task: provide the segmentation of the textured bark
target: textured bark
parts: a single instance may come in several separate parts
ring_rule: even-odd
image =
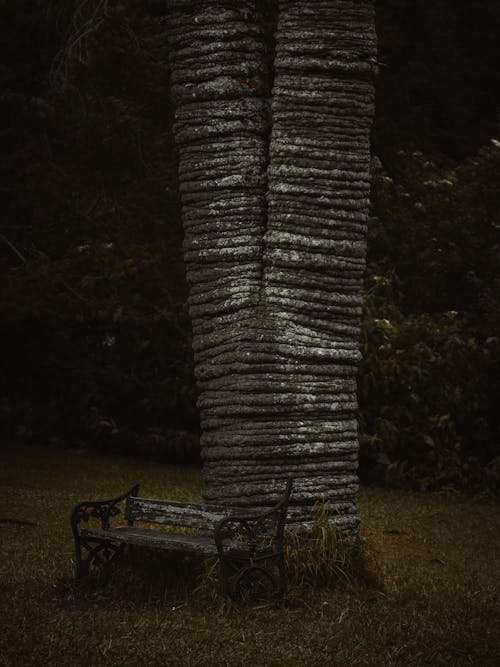
[[[365,260],[365,228],[369,195],[369,133],[373,111],[373,75],[375,52],[373,1],[281,0],[277,33],[271,133],[269,138],[264,48],[253,1],[169,1],[169,37],[172,56],[172,93],[176,106],[175,133],[180,155],[179,173],[185,231],[185,248],[201,419],[206,501],[239,506],[269,505],[279,498],[286,475],[295,475],[291,519],[299,525],[308,524],[316,501],[331,501],[334,521],[351,532],[357,527],[356,493],[357,489],[356,371],[359,359],[358,340],[362,303],[360,293]]]

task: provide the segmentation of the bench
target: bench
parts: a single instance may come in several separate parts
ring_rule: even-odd
[[[272,593],[281,597],[286,589],[286,578],[283,543],[287,509],[292,487],[291,477],[279,502],[272,508],[262,512],[212,505],[203,505],[166,500],[138,497],[139,485],[135,485],[126,492],[112,499],[96,501],[86,500],[75,506],[70,518],[75,544],[76,559],[75,580],[79,581],[88,574],[91,566],[107,566],[120,556],[127,545],[131,545],[203,556],[219,556],[222,590],[225,596],[236,597],[249,591],[255,593]],[[124,520],[117,526],[115,517],[121,514]],[[181,532],[178,528],[189,528],[192,532]],[[137,523],[150,525],[137,527]]]

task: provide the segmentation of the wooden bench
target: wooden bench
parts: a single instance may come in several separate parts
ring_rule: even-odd
[[[287,509],[292,487],[291,477],[280,500],[273,508],[262,513],[213,505],[209,506],[165,500],[137,497],[139,484],[113,499],[95,501],[87,500],[80,503],[73,509],[70,520],[75,543],[76,558],[75,581],[88,575],[90,566],[107,566],[122,553],[126,545],[131,545],[204,556],[219,556],[222,586],[224,595],[235,597],[247,590],[259,593],[274,593],[281,597],[286,589],[286,579],[283,543]],[[115,517],[122,514],[124,521],[115,526]],[[162,527],[137,526],[136,523],[156,524]],[[194,529],[190,532],[179,532],[180,527]]]

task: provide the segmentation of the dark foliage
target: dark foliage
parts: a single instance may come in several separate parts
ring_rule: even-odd
[[[4,358],[0,407],[4,437],[132,452],[160,458],[196,459],[198,428],[181,248],[182,236],[176,190],[176,158],[172,144],[163,2],[10,0],[0,4],[2,51],[0,111],[4,158],[1,167],[2,215],[0,254],[2,261],[1,311]],[[500,161],[495,122],[500,105],[498,71],[500,10],[497,3],[439,0],[433,3],[378,0],[380,72],[374,142],[373,203],[360,376],[361,474],[364,479],[424,488],[493,486],[499,482],[499,388],[500,273],[498,176]],[[271,3],[261,2],[270,39],[276,17]]]
[[[422,488],[496,486],[500,480],[498,441],[500,422],[497,406],[500,395],[500,257],[498,176],[500,165],[500,142],[495,139],[476,156],[455,167],[448,163],[440,166],[419,152],[399,151],[394,179],[387,174],[378,160],[374,160],[373,181],[374,190],[372,223],[363,333],[364,360],[360,370],[361,444],[361,474],[366,478],[382,479],[391,484],[410,482]]]
[[[2,404],[4,427],[12,434],[39,441],[139,452],[149,456],[196,459],[198,420],[194,398],[189,324],[185,304],[186,289],[181,251],[181,228],[176,197],[176,164],[172,145],[168,85],[168,65],[162,24],[158,16],[119,5],[97,1],[93,3],[24,3],[15,13],[8,4],[5,16],[21,29],[24,20],[34,24],[33,32],[48,36],[31,51],[26,43],[23,53],[36,75],[26,79],[22,94],[14,90],[0,99],[4,142],[11,159],[3,164],[4,216],[0,250],[5,271],[2,292],[3,349],[8,349]],[[15,34],[4,34],[11,68],[15,70],[18,45]],[[45,54],[39,63],[37,50]]]

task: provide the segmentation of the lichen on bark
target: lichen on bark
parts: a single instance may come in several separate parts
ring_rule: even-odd
[[[365,262],[365,237],[369,190],[369,135],[373,111],[373,78],[376,46],[372,0],[339,0],[280,0],[270,117],[266,49],[255,3],[249,0],[168,0],[172,98],[176,107],[174,131],[179,152],[179,175],[185,238],[184,249],[190,293],[189,299],[202,431],[201,439],[206,501],[242,506],[268,506],[281,494],[284,478],[291,474],[295,479],[291,518],[298,526],[310,523],[315,502],[328,501],[333,506],[332,521],[354,533],[358,522],[356,503],[357,482],[356,373],[359,359],[358,338],[362,304],[360,292]]]

